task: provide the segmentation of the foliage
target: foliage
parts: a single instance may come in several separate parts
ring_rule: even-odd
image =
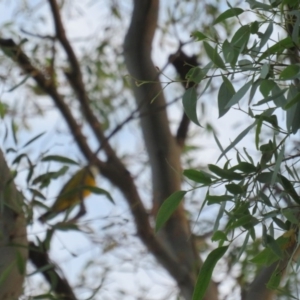
[[[299,111],[300,107],[299,85],[300,75],[298,47],[300,43],[299,36],[299,26],[300,18],[298,1],[269,1],[269,4],[257,1],[248,0],[250,10],[230,6],[225,12],[219,15],[213,23],[217,31],[231,18],[235,18],[239,24],[230,39],[216,38],[200,31],[193,33],[194,38],[202,44],[212,64],[209,74],[205,68],[197,67],[191,70],[191,74],[206,74],[200,78],[192,75],[186,79],[197,84],[207,81],[221,79],[218,96],[219,117],[226,115],[230,109],[235,108],[252,119],[252,124],[245,129],[224,149],[217,140],[221,153],[217,162],[224,162],[223,166],[208,164],[209,173],[198,169],[184,170],[184,176],[198,184],[197,188],[206,189],[205,205],[219,204],[220,208],[219,214],[215,221],[213,240],[218,242],[220,247],[212,251],[204,264],[214,265],[220,257],[214,253],[218,250],[221,257],[226,251],[221,250],[224,244],[233,246],[240,236],[245,237],[244,243],[240,246],[236,261],[242,258],[251,243],[261,240],[263,247],[250,261],[247,254],[247,264],[255,264],[260,267],[287,259],[286,270],[293,257],[293,252],[299,247],[298,230],[299,226],[300,198],[298,191],[299,181],[299,153],[293,149],[291,142],[300,129]],[[197,97],[189,88],[183,97],[183,103],[186,113],[193,122],[199,125],[197,117],[190,112],[196,112]],[[199,276],[194,299],[201,299],[204,295],[205,282],[212,277],[212,270],[202,267]],[[254,129],[255,133],[253,142],[259,154],[252,157],[245,148],[242,152],[235,147]],[[268,288],[280,290],[281,277],[277,268],[268,283]],[[178,203],[174,201],[172,207],[167,200],[161,207],[161,213],[167,206],[173,211]],[[246,21],[249,13],[256,14],[256,20]],[[162,216],[158,214],[157,225],[162,226]],[[227,222],[220,226],[220,218],[226,216]],[[284,114],[285,123],[278,119]],[[287,295],[295,290],[284,290]],[[265,132],[271,131],[271,136],[266,136]],[[296,266],[297,271],[299,267],[299,260]],[[170,199],[180,192],[176,192]]]

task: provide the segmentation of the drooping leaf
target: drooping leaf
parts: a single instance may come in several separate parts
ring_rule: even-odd
[[[183,175],[190,179],[191,180],[201,184],[208,185],[212,182],[210,177],[205,173],[201,171],[199,171],[192,169],[186,169],[188,170],[184,170]]]
[[[263,65],[261,69],[260,78],[265,79],[268,77],[270,70],[270,65],[266,63],[264,64]]]
[[[158,212],[156,219],[155,231],[157,232],[167,221],[173,213],[178,207],[178,206],[187,192],[185,191],[177,191],[168,197],[162,204]]]
[[[260,9],[266,11],[270,11],[268,10],[272,9],[272,6],[264,3],[263,2],[259,2],[255,0],[246,0],[247,3],[249,3],[251,9]]]
[[[277,43],[269,48],[262,54],[258,60],[258,62],[259,62],[266,58],[276,54],[278,55],[282,53],[285,50],[290,48],[294,46],[294,44],[290,36],[281,40]]]
[[[271,182],[273,174],[273,172],[263,172],[259,174],[258,174],[256,178],[257,181],[261,183],[267,183],[267,184]]]
[[[245,191],[243,187],[241,185],[235,184],[231,183],[233,184],[229,184],[225,185],[226,188],[228,192],[234,195],[238,195],[244,193]]]
[[[230,18],[237,16],[243,13],[244,11],[243,9],[239,8],[231,8],[227,10],[226,11],[219,15],[213,23],[213,25],[214,25],[227,19]]]
[[[282,277],[282,270],[279,270],[278,265],[275,270],[272,274],[266,286],[267,288],[271,290],[275,290],[279,287]]]
[[[269,79],[265,79],[261,81],[260,86],[260,91],[264,97],[268,97],[270,93],[274,87],[276,85],[274,81]]]
[[[284,107],[285,110],[288,110],[289,109],[296,104],[299,103],[300,99],[300,93],[297,93],[297,95],[287,103]]]
[[[212,164],[208,164],[208,166],[209,170],[218,176],[224,179],[235,180],[242,180],[243,178],[244,177],[240,174],[229,170],[223,169],[217,166]]]
[[[213,250],[208,256],[204,262],[200,270],[197,280],[193,295],[192,300],[202,300],[204,296],[211,279],[214,268],[218,261],[223,257],[226,252],[228,248],[228,246],[223,246]]]
[[[197,67],[194,67],[190,69],[186,76],[186,79],[189,81],[191,81],[197,84],[199,84],[203,79],[206,75],[202,72],[201,68]]]
[[[222,152],[217,161],[219,161],[226,153],[237,145],[249,132],[256,124],[256,120],[254,123],[249,126],[239,134],[233,142]]]
[[[210,205],[215,204],[220,204],[222,202],[229,201],[233,199],[233,196],[231,195],[223,195],[219,196],[215,195],[208,195],[207,194],[206,199],[208,203],[206,204]]]
[[[91,191],[91,193],[99,195],[104,195],[109,199],[110,203],[111,201],[114,205],[115,203],[112,197],[109,192],[103,189],[96,186],[85,186],[84,188]]]
[[[27,142],[21,147],[24,148],[32,143],[45,134],[45,132],[43,132],[39,134],[34,137]]]
[[[228,102],[226,106],[225,105],[225,109],[227,109],[236,104],[239,102],[249,89],[252,84],[252,81],[249,81],[234,94]]]
[[[271,34],[272,36],[273,30],[273,21],[270,21],[270,22],[264,34],[261,35],[261,41],[259,47],[259,49],[263,49],[262,48],[270,39]]]
[[[300,74],[300,66],[293,64],[288,66],[280,73],[279,79],[280,78],[282,80],[291,80],[297,78],[299,78]]]
[[[213,241],[219,241],[219,240],[223,241],[227,241],[228,239],[227,240],[227,236],[223,231],[219,231],[219,230],[215,232],[214,233],[211,239]]]
[[[290,195],[294,201],[298,204],[300,204],[300,200],[299,196],[294,188],[292,183],[284,176],[280,174],[278,174],[278,178],[280,181],[280,182],[284,188],[284,191]]]
[[[271,181],[271,185],[273,185],[275,182],[277,178],[277,175],[280,169],[281,165],[284,155],[285,148],[284,145],[283,145],[280,150],[278,157],[277,157],[273,173]]]
[[[58,155],[50,155],[43,157],[41,161],[44,162],[53,161],[63,163],[77,165],[79,165],[78,162],[75,161],[67,157]]]
[[[218,67],[224,70],[226,70],[225,64],[224,63],[222,59],[218,53],[217,46],[214,50],[211,45],[206,42],[203,42],[204,48],[207,54],[207,55],[214,64]]]
[[[235,228],[242,227],[246,228],[247,229],[254,226],[259,223],[259,220],[251,215],[249,214],[247,215],[245,215],[232,222],[230,222],[228,227],[226,228],[227,232],[228,232]]]
[[[231,45],[237,50],[239,54],[243,52],[247,45],[249,40],[250,34],[250,27],[249,25],[246,25],[242,26],[237,30],[233,36],[231,41]]]
[[[226,114],[229,110],[231,108],[225,108],[230,100],[233,96],[235,94],[235,90],[232,84],[229,79],[225,76],[222,75],[223,81],[223,82],[220,87],[218,94],[218,102],[219,114],[219,118]]]
[[[242,172],[247,174],[252,173],[257,171],[257,167],[250,163],[241,161],[239,164],[229,169],[231,171],[239,170],[242,171]]]
[[[196,41],[201,41],[207,39],[207,36],[201,32],[197,31],[196,31],[192,33],[191,36],[192,37],[196,38],[198,40]]]
[[[299,225],[299,221],[297,217],[296,216],[299,212],[300,211],[293,209],[287,208],[282,210],[282,213],[287,220],[293,224]]]
[[[187,89],[183,96],[182,102],[183,104],[184,110],[189,119],[201,127],[197,117],[197,95],[196,90],[193,86],[192,88]]]

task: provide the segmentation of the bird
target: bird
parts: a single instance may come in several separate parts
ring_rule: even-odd
[[[44,223],[53,218],[59,214],[75,206],[76,205],[80,204],[83,211],[81,215],[85,213],[83,202],[84,199],[91,194],[91,187],[96,187],[96,177],[98,173],[98,167],[88,165],[84,167],[75,173],[63,187],[58,195],[56,200],[49,210],[43,214],[39,218],[39,222]],[[77,218],[80,216],[78,214]]]

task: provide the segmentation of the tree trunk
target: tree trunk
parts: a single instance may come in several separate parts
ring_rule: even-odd
[[[23,283],[25,275],[26,266],[28,251],[28,245],[26,231],[26,222],[23,210],[23,196],[16,188],[11,174],[4,159],[2,151],[0,149],[0,172],[1,176],[0,187],[0,266],[0,300],[17,300],[22,293],[23,289]]]
[[[166,198],[176,191],[181,190],[181,176],[180,149],[170,131],[169,122],[165,108],[166,103],[159,80],[159,75],[151,59],[151,48],[154,33],[156,29],[158,12],[159,0],[135,0],[133,13],[131,23],[124,42],[125,58],[126,64],[132,79],[134,95],[141,114],[141,126],[152,172],[153,206],[154,214]],[[190,275],[191,281],[184,286],[178,283],[181,288],[181,292],[185,299],[190,300],[192,297],[196,276],[200,266],[201,262],[191,238],[191,233],[189,223],[185,215],[183,205],[180,205],[176,212],[174,213],[160,234],[161,240],[169,250],[175,258],[178,264],[185,267],[188,271]],[[216,286],[212,285],[207,294],[207,299],[213,300],[218,298]],[[145,81],[150,82],[137,86],[135,82],[142,82]]]

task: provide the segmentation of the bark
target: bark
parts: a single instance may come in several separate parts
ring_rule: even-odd
[[[77,299],[72,289],[67,280],[60,275],[56,270],[55,266],[49,259],[47,252],[41,245],[40,247],[31,242],[30,241],[29,248],[29,257],[30,261],[34,264],[37,269],[40,269],[44,277],[51,287],[51,290],[55,292],[56,296],[61,300],[75,300]]]
[[[156,69],[151,59],[151,47],[154,33],[156,29],[158,12],[159,0],[135,0],[133,13],[130,26],[125,39],[124,45],[125,61],[132,79],[134,95],[141,114],[141,126],[152,172],[153,204],[154,214],[166,198],[176,191],[181,190],[181,178],[180,149],[170,131],[168,118],[165,110],[159,110],[160,107],[164,107],[166,103]],[[189,271],[192,282],[181,288],[182,295],[187,299],[191,299],[195,282],[196,275],[201,263],[191,237],[190,227],[184,211],[183,205],[180,206],[167,223],[163,232],[160,236],[161,240],[166,246],[175,258],[178,264],[183,266]],[[217,289],[213,284],[207,294],[206,299],[217,299]],[[151,82],[138,86],[134,83],[144,81]]]
[[[0,149],[0,172],[1,176],[0,187],[0,266],[0,300],[17,300],[22,293],[23,289],[23,283],[25,275],[26,266],[28,251],[28,245],[26,231],[26,221],[23,210],[23,196],[16,188],[11,174],[5,161],[2,151]]]

